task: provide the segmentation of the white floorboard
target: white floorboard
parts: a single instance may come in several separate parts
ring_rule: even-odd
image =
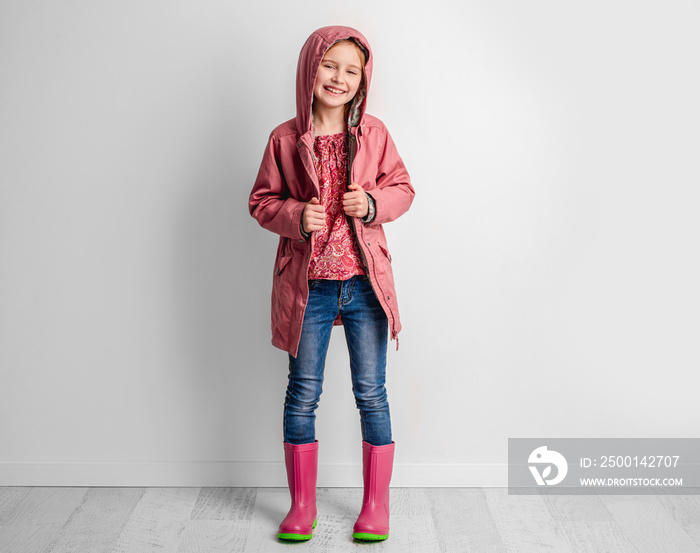
[[[609,495],[508,495],[507,488],[390,488],[391,526],[389,538],[384,542],[366,543],[352,539],[352,529],[361,507],[363,488],[317,488],[318,523],[311,541],[297,543],[281,542],[276,538],[277,527],[291,506],[288,488],[142,487],[0,487],[0,553],[241,553],[286,551],[331,552],[359,551],[437,553],[467,552],[490,553],[602,553],[700,553],[700,495],[651,495],[631,496]]]

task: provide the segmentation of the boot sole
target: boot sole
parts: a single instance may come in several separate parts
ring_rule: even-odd
[[[313,534],[307,534],[285,533],[278,533],[277,536],[280,539],[300,541],[308,540],[312,538]],[[315,520],[312,527],[312,531],[317,526],[317,520]]]
[[[371,533],[355,532],[352,537],[360,540],[377,541],[384,540],[388,538],[388,534],[384,535],[372,534]]]

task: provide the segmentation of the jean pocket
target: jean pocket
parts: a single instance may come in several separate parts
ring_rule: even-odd
[[[321,281],[321,279],[309,279],[308,282],[308,289],[311,290],[312,290],[318,286]]]

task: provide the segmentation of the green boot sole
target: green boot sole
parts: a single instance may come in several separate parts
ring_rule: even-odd
[[[312,538],[313,534],[307,534],[309,535],[304,534],[286,533],[278,533],[277,536],[280,539],[300,541],[308,540]],[[314,530],[317,524],[317,520],[315,520],[312,527]]]
[[[388,534],[384,535],[372,534],[370,533],[357,532],[353,533],[353,538],[362,540],[377,541],[384,540],[388,538]]]

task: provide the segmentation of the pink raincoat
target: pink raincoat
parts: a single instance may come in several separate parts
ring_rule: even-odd
[[[415,194],[406,168],[385,125],[377,118],[366,113],[366,99],[372,74],[373,58],[368,41],[358,30],[344,26],[329,26],[317,30],[306,41],[299,56],[296,79],[296,116],[276,127],[270,134],[257,177],[249,197],[249,211],[262,227],[280,235],[274,266],[271,303],[272,344],[296,357],[309,292],[307,274],[315,236],[313,231],[309,240],[305,240],[300,230],[301,213],[313,196],[320,198],[320,189],[312,155],[314,138],[312,114],[313,88],[318,68],[326,51],[338,40],[353,38],[366,52],[365,85],[351,102],[348,117],[348,183],[357,182],[375,200],[376,216],[371,223],[366,224],[356,217],[349,218],[372,286],[388,318],[392,340],[397,339],[401,326],[389,251],[382,224],[396,219],[409,209]],[[339,315],[334,324],[343,324]]]

